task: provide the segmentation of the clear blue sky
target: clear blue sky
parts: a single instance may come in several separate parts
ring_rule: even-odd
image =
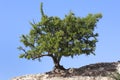
[[[67,68],[72,67],[77,67],[77,68],[81,66],[93,63],[102,62],[111,62],[120,60],[120,7],[120,0],[0,0],[0,80],[10,80],[10,78],[17,76],[28,74],[41,73],[52,70],[53,66],[53,62],[52,62],[51,58],[47,57],[43,58],[41,62],[23,59],[19,59],[18,57],[20,53],[20,51],[16,48],[21,45],[23,45],[19,42],[20,38],[20,34],[27,34],[31,28],[29,22],[33,20],[33,19],[37,22],[39,21],[41,17],[40,12],[40,3],[43,2],[43,5],[44,11],[47,15],[52,16],[58,16],[62,18],[71,10],[72,11],[77,15],[75,16],[81,16],[81,17],[85,16],[89,13],[93,13],[93,14],[97,13],[101,13],[103,14],[103,18],[98,23],[96,31],[99,33],[99,42],[97,43],[97,47],[95,52],[96,56],[91,55],[89,56],[82,55],[80,56],[74,57],[74,59],[68,58],[62,58],[61,63],[63,65]]]

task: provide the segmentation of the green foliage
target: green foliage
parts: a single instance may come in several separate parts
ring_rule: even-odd
[[[37,23],[30,23],[32,27],[29,34],[21,36],[21,41],[27,48],[27,50],[26,50],[22,48],[19,49],[24,51],[24,53],[20,55],[20,58],[35,59],[40,58],[44,56],[47,56],[56,57],[59,61],[62,56],[70,56],[72,57],[76,55],[87,54],[85,55],[94,54],[94,50],[95,51],[98,34],[94,31],[96,27],[96,24],[102,16],[101,14],[89,14],[88,16],[84,17],[78,17],[72,12],[71,12],[62,19],[56,16],[50,16],[50,17],[44,14],[42,7],[42,3],[41,5],[41,15],[42,13],[41,21]]]

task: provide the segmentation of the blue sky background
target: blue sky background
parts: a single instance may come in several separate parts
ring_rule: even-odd
[[[103,18],[98,23],[96,31],[99,33],[99,39],[98,37],[99,42],[97,43],[97,47],[95,52],[97,56],[92,55],[88,56],[83,55],[74,57],[74,59],[68,58],[62,58],[61,63],[65,68],[74,67],[78,68],[78,67],[89,64],[93,63],[102,62],[111,62],[120,60],[120,7],[120,0],[0,0],[0,80],[9,80],[13,77],[27,74],[44,73],[44,72],[52,70],[53,66],[53,64],[52,59],[48,57],[44,57],[41,62],[23,59],[19,59],[18,57],[20,53],[20,51],[16,48],[21,45],[22,45],[19,40],[20,40],[20,35],[23,34],[27,34],[31,28],[29,22],[34,20],[37,22],[39,21],[41,17],[40,12],[40,3],[43,2],[44,13],[50,16],[58,16],[62,18],[71,10],[72,11],[77,15],[75,16],[81,16],[81,17],[85,16],[89,13],[93,13],[93,14],[97,13],[101,13],[103,14]]]

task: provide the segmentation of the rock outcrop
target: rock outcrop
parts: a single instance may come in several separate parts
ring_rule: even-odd
[[[99,63],[87,65],[79,68],[72,68],[64,70],[61,70],[57,69],[53,71],[47,72],[43,74],[26,75],[24,76],[16,77],[10,80],[115,80],[111,78],[110,75],[116,73],[114,72],[119,72],[120,74],[120,62],[118,61],[119,62],[104,63]]]

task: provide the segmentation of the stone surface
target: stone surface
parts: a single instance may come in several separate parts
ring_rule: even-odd
[[[114,79],[110,78],[110,74],[113,74],[115,72],[119,72],[120,74],[120,62],[112,62],[110,63],[99,63],[87,65],[79,68],[72,68],[64,70],[58,70],[60,69],[53,71],[47,72],[43,74],[34,74],[16,77],[10,80],[112,80]]]

